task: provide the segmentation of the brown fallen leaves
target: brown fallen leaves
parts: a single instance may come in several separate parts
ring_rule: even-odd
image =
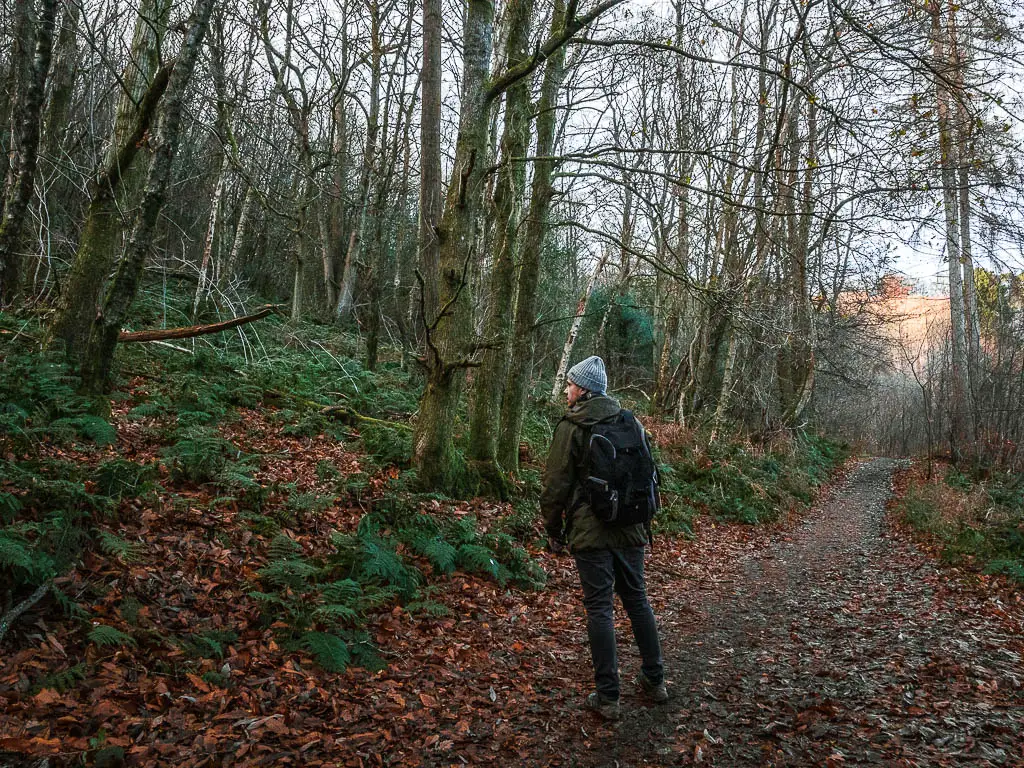
[[[660,538],[648,563],[650,596],[661,625],[674,700],[668,707],[649,708],[624,684],[625,721],[612,727],[583,712],[579,702],[592,685],[583,611],[571,558],[535,552],[550,577],[545,591],[526,592],[462,573],[433,580],[450,616],[412,616],[400,606],[384,606],[367,626],[387,667],[377,673],[351,666],[344,674],[326,673],[306,654],[280,648],[274,628],[259,623],[259,606],[249,597],[268,542],[246,525],[234,503],[216,504],[204,488],[177,487],[154,508],[126,500],[118,535],[141,543],[145,557],[132,565],[94,552],[59,585],[67,594],[84,596],[89,617],[131,634],[138,645],[104,649],[87,643],[81,626],[37,613],[27,620],[0,664],[0,750],[12,755],[52,758],[54,765],[89,765],[103,748],[122,747],[125,764],[136,766],[298,766],[597,765],[752,764],[803,764],[801,755],[820,755],[816,764],[840,766],[857,762],[845,742],[875,740],[876,764],[902,765],[901,736],[878,720],[956,715],[960,698],[992,699],[995,706],[1020,705],[1020,692],[1005,691],[1006,676],[979,677],[965,658],[915,656],[910,669],[885,649],[896,614],[886,613],[876,639],[871,629],[882,616],[871,578],[851,583],[827,630],[799,620],[813,609],[799,603],[801,590],[775,586],[770,563],[798,555],[803,542],[792,521],[769,531],[698,519],[695,540]],[[360,470],[360,456],[326,440],[286,437],[255,410],[225,433],[238,444],[272,456],[262,463],[258,480],[295,482],[301,489],[322,492],[315,465],[326,458],[345,475]],[[330,529],[352,530],[365,508],[340,497],[333,506],[288,533],[309,553],[323,551]],[[939,600],[970,604],[1018,628],[1022,607],[976,602],[975,593],[941,575],[929,575],[927,584]],[[235,631],[221,658],[191,658],[170,639],[203,629]],[[121,412],[117,450],[140,461],[156,452]],[[921,562],[900,551],[896,576],[881,581],[895,601]],[[626,624],[620,623],[620,665],[627,680],[639,664]],[[506,510],[476,499],[446,513],[474,513],[485,525]],[[81,663],[85,676],[61,689],[39,684]],[[882,681],[863,691],[847,686],[849,671]],[[902,680],[911,674],[929,679],[908,702]],[[842,622],[867,628],[852,648],[843,634]],[[782,598],[774,615],[757,615],[770,593]],[[905,618],[907,629],[931,619],[915,614]],[[374,476],[368,498],[387,479]],[[915,613],[927,605],[917,598],[908,605]],[[781,634],[765,630],[779,621]]]

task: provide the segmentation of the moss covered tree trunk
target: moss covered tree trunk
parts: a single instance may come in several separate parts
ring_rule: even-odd
[[[500,150],[500,166],[494,192],[494,209],[493,268],[491,274],[484,338],[491,346],[484,352],[481,366],[474,380],[474,392],[470,428],[470,457],[477,461],[481,474],[500,490],[504,489],[497,459],[502,397],[505,392],[510,336],[513,324],[512,308],[515,289],[514,262],[520,225],[519,216],[524,193],[525,167],[522,158],[528,153],[531,110],[529,80],[524,77],[506,92],[503,133]],[[533,0],[514,0],[506,10],[507,38],[507,69],[527,61]]]
[[[421,482],[425,487],[451,489],[459,482],[454,445],[454,423],[466,367],[473,349],[469,277],[487,167],[488,75],[492,45],[494,6],[489,0],[469,0],[463,36],[464,57],[460,120],[452,176],[437,234],[440,245],[436,307],[427,307],[426,332],[426,358],[427,384],[420,403],[413,445],[413,462]]]
[[[64,341],[69,360],[80,364],[91,325],[99,310],[105,285],[121,249],[121,241],[126,222],[121,211],[132,210],[139,185],[145,177],[145,167],[138,160],[160,99],[169,81],[171,64],[159,68],[160,48],[166,29],[171,4],[169,0],[144,0],[139,10],[130,55],[131,64],[124,78],[126,91],[121,94],[114,124],[101,169],[91,185],[91,198],[78,248],[51,329],[51,338]]]
[[[524,413],[532,379],[534,359],[534,336],[541,257],[553,190],[551,179],[555,166],[552,156],[555,138],[555,111],[564,73],[564,49],[560,48],[547,60],[537,110],[537,146],[529,207],[525,220],[525,231],[521,248],[519,281],[507,379],[501,411],[501,429],[498,447],[498,461],[507,470],[517,470]],[[562,33],[565,25],[565,0],[555,0],[551,29],[552,38]]]
[[[127,251],[119,266],[99,313],[91,324],[82,367],[82,385],[85,392],[98,396],[106,388],[118,337],[138,288],[139,282],[173,170],[173,162],[179,146],[185,95],[199,56],[202,41],[216,0],[197,0],[161,106],[155,152],[149,171],[140,208],[134,223]]]

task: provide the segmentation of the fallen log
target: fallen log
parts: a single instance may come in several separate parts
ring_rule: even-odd
[[[217,333],[256,321],[274,313],[280,313],[285,305],[264,305],[253,314],[234,318],[230,320],[210,324],[164,329],[159,329],[136,331],[122,331],[119,336],[119,342],[124,343],[160,341],[171,339],[182,339]]]
[[[413,428],[410,424],[367,416],[343,405],[327,405],[296,395],[275,390],[266,390],[263,395],[265,400],[272,399],[289,400],[295,403],[318,410],[321,415],[338,420],[355,427],[361,424],[373,424],[410,432]]]

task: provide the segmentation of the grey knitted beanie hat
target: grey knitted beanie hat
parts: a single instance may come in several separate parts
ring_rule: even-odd
[[[597,355],[589,357],[573,366],[568,372],[567,377],[569,381],[589,391],[602,395],[606,394],[607,378],[604,361]]]

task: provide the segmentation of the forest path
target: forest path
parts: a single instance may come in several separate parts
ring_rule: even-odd
[[[895,461],[880,459],[859,463],[840,487],[795,529],[773,534],[759,550],[736,558],[731,571],[667,596],[659,608],[672,701],[661,708],[644,705],[631,690],[623,696],[624,719],[613,726],[586,724],[588,748],[577,754],[579,766],[612,766],[705,764],[722,766],[945,765],[1024,765],[1024,644],[1021,622],[994,596],[986,597],[942,572],[930,559],[885,527],[884,512],[891,490]],[[657,563],[651,565],[652,594],[680,585],[656,576]],[[624,677],[636,661],[623,659]]]

